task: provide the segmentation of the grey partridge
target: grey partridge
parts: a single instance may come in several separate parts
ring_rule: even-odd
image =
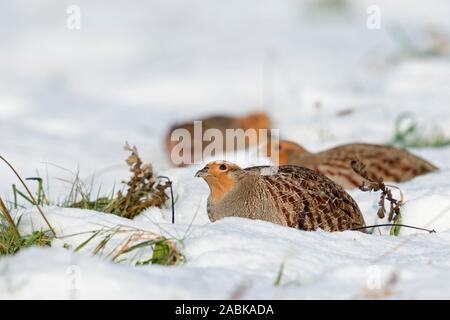
[[[380,178],[387,182],[400,182],[409,180],[417,176],[426,174],[434,171],[438,169],[437,167],[423,159],[412,154],[406,150],[394,147],[371,144],[355,143],[343,145],[317,153],[311,153],[296,143],[290,141],[282,140],[279,142],[268,146],[269,154],[273,161],[281,165],[296,165],[311,169],[328,177],[346,189],[356,188],[362,185],[364,179],[353,171],[351,164],[352,160],[357,160],[363,163],[370,179],[377,180]]]
[[[174,163],[173,159],[171,159],[174,165],[183,166],[194,163],[194,159],[199,158],[206,147],[211,142],[203,140],[203,135],[207,129],[215,129],[219,130],[223,138],[223,150],[225,150],[227,145],[226,136],[226,129],[242,129],[244,130],[253,129],[257,130],[262,129],[270,129],[271,125],[270,117],[265,112],[255,112],[239,117],[234,117],[221,115],[195,120],[198,121],[202,121],[202,125],[201,136],[195,136],[194,131],[194,120],[172,126],[167,134],[165,143],[167,152],[170,158],[175,146],[180,142],[172,139],[172,133],[177,129],[185,129],[189,134],[190,138],[188,150],[189,154],[188,158],[190,159],[189,163]],[[246,148],[253,146],[251,141],[245,141],[244,146]],[[196,151],[194,147],[196,143],[201,147]],[[259,136],[257,136],[256,144],[259,144]],[[183,156],[182,151],[179,157]]]
[[[216,161],[208,164],[202,169],[196,173],[196,177],[202,177],[210,187],[210,194],[207,201],[207,209],[210,220],[215,221],[222,218],[233,216],[267,221],[281,225],[308,231],[320,229],[327,231],[339,231],[362,228],[365,224],[363,217],[358,206],[351,196],[341,187],[328,178],[309,169],[291,165],[278,167],[260,166],[242,169],[235,164],[224,161]]]

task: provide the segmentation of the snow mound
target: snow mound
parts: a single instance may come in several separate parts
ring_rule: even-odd
[[[148,221],[132,221],[111,215],[75,209],[47,208],[46,213],[62,239],[55,241],[52,248],[31,248],[0,261],[0,298],[50,298],[65,299],[69,298],[182,299],[244,298],[275,299],[288,298],[445,298],[447,294],[445,283],[450,284],[450,231],[434,234],[423,233],[396,237],[372,235],[352,231],[333,233],[321,232],[305,232],[264,222],[237,218],[228,218],[209,224],[183,224],[155,223]],[[74,233],[115,225],[121,225],[155,231],[182,240],[179,244],[187,262],[179,267],[164,267],[153,265],[136,267],[125,264],[114,264],[104,257],[91,255],[94,244],[77,254],[61,248],[64,244],[77,245],[90,235],[85,234],[69,237]],[[26,211],[23,219],[22,232],[31,227],[36,228],[44,226],[36,211]],[[274,285],[281,271],[280,286]],[[423,286],[428,290],[419,290]]]
[[[450,196],[437,195],[424,196],[424,197],[406,202],[402,210],[402,223],[412,226],[434,230],[438,232],[448,230],[450,229]],[[416,232],[413,229],[403,228],[401,229],[401,234],[411,234]]]

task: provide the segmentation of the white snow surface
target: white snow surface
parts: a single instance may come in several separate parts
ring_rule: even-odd
[[[44,207],[45,212],[58,235],[51,248],[29,248],[13,256],[0,258],[0,299],[97,299],[226,299],[231,298],[254,299],[450,299],[450,147],[410,150],[439,166],[439,171],[398,185],[403,193],[402,223],[435,230],[432,234],[402,227],[398,237],[389,236],[389,228],[376,229],[372,235],[349,231],[339,233],[305,232],[258,221],[229,218],[210,224],[206,211],[207,185],[193,175],[203,164],[187,168],[170,168],[163,148],[163,135],[173,122],[219,113],[240,114],[258,109],[269,111],[283,137],[297,141],[314,151],[349,142],[385,143],[393,136],[395,119],[406,112],[414,116],[423,132],[438,129],[450,136],[449,90],[450,60],[448,55],[424,56],[407,54],[397,39],[401,28],[416,48],[429,49],[428,27],[450,36],[450,2],[442,0],[418,1],[376,1],[381,10],[382,26],[381,30],[367,30],[366,25],[366,8],[372,1],[350,1],[345,11],[318,13],[310,1],[180,1],[146,1],[120,2],[79,0],[82,17],[81,30],[71,31],[66,28],[66,8],[73,2],[42,0],[35,4],[22,0],[0,3],[0,20],[9,27],[0,30],[0,154],[8,158],[24,177],[42,175],[50,186],[48,192],[55,205],[67,195],[72,174],[62,168],[77,171],[88,185],[94,176],[95,185],[106,192],[128,176],[122,144],[126,141],[136,145],[145,160],[153,163],[156,173],[172,178],[176,200],[176,223],[172,226],[170,206],[148,210],[132,220],[85,210]],[[133,265],[136,260],[151,255],[146,248],[122,263],[111,263],[106,256],[91,254],[100,239],[96,239],[75,254],[73,250],[90,236],[89,231],[118,225],[155,232],[175,240],[187,261],[179,266]],[[368,225],[387,222],[376,217],[379,195],[352,189],[351,193],[360,207]],[[19,231],[26,233],[46,227],[35,208],[15,212],[22,217]],[[18,181],[4,166],[1,171],[0,195],[11,200],[11,184]],[[240,158],[236,161],[243,166],[269,163],[268,159]],[[106,252],[124,239],[125,235],[116,235],[106,247]],[[281,269],[280,285],[274,285]],[[345,117],[336,114],[351,109]]]

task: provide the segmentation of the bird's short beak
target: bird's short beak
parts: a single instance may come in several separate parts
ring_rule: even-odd
[[[199,177],[203,178],[212,175],[206,170],[208,169],[204,168],[200,170],[195,174],[195,177]]]

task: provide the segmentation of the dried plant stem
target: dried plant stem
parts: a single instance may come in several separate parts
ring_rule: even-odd
[[[0,159],[5,162],[8,166],[14,173],[24,187],[31,199],[49,228],[52,233],[56,238],[56,233],[55,231],[46,217],[42,209],[36,200],[24,181],[15,169],[4,157],[0,155]]]
[[[399,224],[395,223],[394,224],[389,223],[385,224],[380,224],[367,226],[350,229],[356,231],[358,230],[367,229],[378,227],[390,226],[391,227],[402,227],[414,229],[418,230],[425,231],[431,234],[432,233],[436,233],[436,232],[433,228],[432,230],[424,228],[417,227],[403,224]]]
[[[356,159],[351,162],[352,170],[364,179],[362,185],[358,188],[364,192],[372,191],[376,192],[380,191],[379,209],[377,214],[380,219],[384,218],[386,213],[385,201],[387,200],[390,204],[388,219],[388,221],[395,221],[398,216],[400,215],[400,211],[403,204],[404,198],[402,191],[398,187],[390,185],[385,184],[382,178],[378,178],[374,179],[369,178],[368,174],[363,163],[357,159]],[[399,190],[400,194],[401,200],[398,200],[393,197],[391,189],[387,188],[389,187]]]
[[[165,176],[158,176],[157,178],[165,179],[168,181],[168,185],[170,189],[171,199],[172,218],[172,224],[175,224],[175,207],[174,198],[173,187],[172,182],[169,177]]]
[[[20,234],[16,225],[4,203],[1,197],[0,198],[0,208],[11,227],[14,231],[14,232],[18,239],[19,237],[20,239]]]

